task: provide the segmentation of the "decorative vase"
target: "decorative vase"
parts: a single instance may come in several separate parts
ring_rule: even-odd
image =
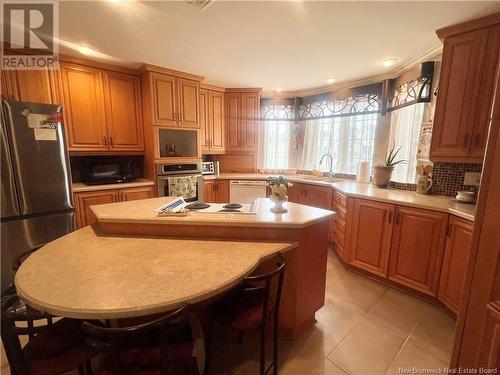
[[[288,196],[286,195],[281,199],[275,195],[270,195],[270,199],[274,204],[274,206],[270,208],[270,211],[274,213],[284,213],[288,211],[287,208],[283,207],[283,203],[288,201]]]
[[[432,189],[433,182],[428,175],[420,175],[417,179],[416,186],[417,184],[416,191],[417,193],[422,194],[429,194],[431,187]]]
[[[392,174],[394,167],[390,166],[374,166],[373,169],[373,184],[377,186],[378,187],[384,188],[388,187],[389,184],[391,180]]]

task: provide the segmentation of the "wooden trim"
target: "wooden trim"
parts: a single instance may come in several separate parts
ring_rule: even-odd
[[[225,91],[227,93],[248,93],[259,92],[259,94],[262,90],[262,88],[226,88]]]
[[[471,31],[478,29],[489,27],[500,23],[500,12],[483,17],[469,21],[468,21],[438,29],[436,32],[437,36],[442,40],[450,36]]]
[[[171,75],[181,78],[197,81],[200,82],[205,78],[202,76],[200,76],[189,73],[179,71],[163,67],[153,65],[149,64],[142,64],[138,70],[139,74],[146,72],[152,72],[164,74]]]
[[[200,89],[202,89],[214,91],[220,92],[224,93],[226,90],[225,88],[217,86],[210,84],[204,83],[200,83]]]
[[[129,67],[111,64],[99,61],[82,58],[61,54],[59,56],[59,61],[64,62],[87,66],[97,68],[135,75],[140,75],[137,69]]]

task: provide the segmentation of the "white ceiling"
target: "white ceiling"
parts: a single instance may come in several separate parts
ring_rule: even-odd
[[[86,45],[124,63],[148,63],[205,76],[207,82],[229,87],[263,87],[267,92],[280,88],[286,91],[307,89],[325,85],[326,78],[335,77],[337,83],[383,74],[398,67],[384,68],[380,63],[382,59],[393,56],[400,59],[399,67],[441,45],[434,31],[438,28],[499,11],[500,2],[473,1],[453,2],[446,1],[382,2],[285,1],[277,2],[255,1],[225,1],[217,0],[203,11],[184,2],[163,1],[149,2],[124,1],[114,2],[60,2],[60,38],[64,41]]]

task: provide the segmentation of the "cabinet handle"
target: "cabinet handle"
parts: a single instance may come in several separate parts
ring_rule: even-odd
[[[113,139],[114,138],[110,137],[110,145],[113,146]]]
[[[464,148],[468,148],[470,145],[470,135],[468,134],[466,134],[464,138]]]
[[[446,232],[446,236],[449,237],[451,237],[452,231],[452,225],[450,222],[447,226]]]
[[[476,133],[475,138],[475,147],[480,147],[481,141],[481,135],[478,133]]]
[[[388,223],[392,223],[392,212],[389,212],[388,221]]]
[[[108,145],[107,138],[106,136],[103,137],[104,145],[107,146]]]
[[[399,211],[396,215],[396,225],[399,225],[400,223],[400,215]]]

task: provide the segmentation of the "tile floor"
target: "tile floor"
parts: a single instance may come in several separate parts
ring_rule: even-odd
[[[444,311],[439,308],[345,269],[331,250],[328,257],[327,289],[325,306],[316,314],[317,323],[297,340],[280,340],[280,375],[393,374],[400,374],[402,368],[444,368],[449,364],[455,327],[455,321]],[[259,336],[255,333],[247,334],[242,345],[236,344],[237,337],[234,333],[216,326],[214,349],[211,365],[211,374],[224,375],[228,374],[243,375],[258,375]],[[9,374],[8,368],[3,351],[0,374]]]

